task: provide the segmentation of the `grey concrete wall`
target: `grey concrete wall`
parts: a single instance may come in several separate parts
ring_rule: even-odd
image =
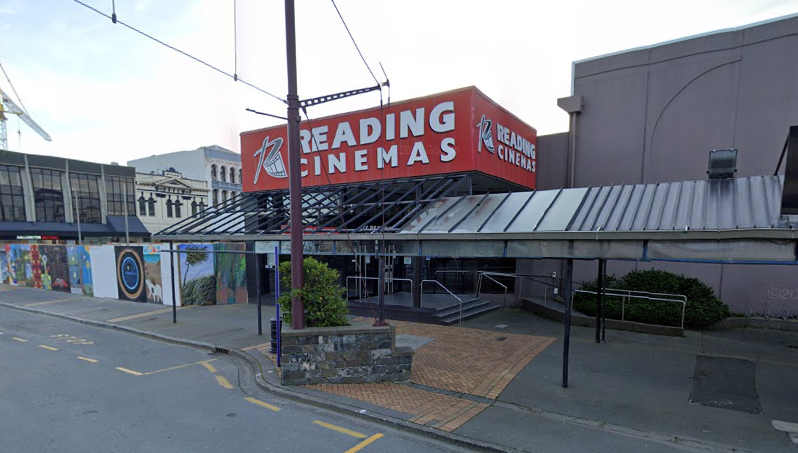
[[[721,148],[738,148],[738,176],[770,174],[774,171],[790,125],[798,124],[798,32],[798,17],[783,20],[580,62],[574,66],[574,94],[584,96],[584,108],[577,120],[575,186],[582,186],[701,179],[705,178],[709,150]],[[609,272],[622,274],[633,268],[658,268],[699,278],[709,284],[734,311],[777,314],[783,310],[798,316],[798,271],[795,267],[672,263],[637,263],[609,262]],[[575,280],[595,279],[596,263],[576,262]],[[541,164],[541,172],[548,170]]]
[[[565,185],[567,166],[568,138],[569,133],[558,133],[549,135],[539,136],[538,141],[536,183],[537,190],[559,189]]]

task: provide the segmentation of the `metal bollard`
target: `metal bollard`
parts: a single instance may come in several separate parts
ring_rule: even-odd
[[[277,354],[277,318],[273,317],[270,320],[270,348],[269,352],[273,354]],[[282,328],[282,320],[280,326]]]

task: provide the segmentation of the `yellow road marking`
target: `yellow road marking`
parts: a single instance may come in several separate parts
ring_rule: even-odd
[[[143,373],[121,367],[116,367],[117,370],[130,374],[134,375],[139,376],[143,375]]]
[[[354,453],[359,451],[370,444],[382,437],[383,437],[383,434],[379,434],[379,433],[374,435],[363,441],[354,447],[346,451],[345,453]]]
[[[218,384],[223,387],[227,389],[234,389],[233,385],[223,376],[219,375],[215,375]]]
[[[366,438],[367,435],[357,432],[341,427],[335,425],[320,421],[314,421],[313,423],[326,428],[354,437],[359,438]]]
[[[88,358],[80,356],[78,356],[78,360],[79,359],[92,363],[96,363],[99,361],[97,360]]]
[[[115,323],[119,322],[131,320],[154,315],[167,313],[172,311],[172,308],[164,308],[166,309],[155,310],[137,314],[116,318],[105,321],[108,322]],[[177,310],[180,310],[188,307],[177,307]]]
[[[280,410],[280,408],[264,402],[258,399],[251,397],[245,397],[245,400],[249,402],[260,406],[271,410],[276,412]]]
[[[143,374],[147,375],[168,371],[179,369],[187,367],[198,364],[203,364],[203,367],[206,362],[210,362],[218,359],[209,359],[211,360],[201,361],[191,363],[163,369],[153,371],[144,373]],[[213,371],[215,372],[215,368]]]
[[[212,361],[217,359],[214,359],[209,361],[204,361],[200,362],[200,364],[212,373],[216,373],[217,371],[217,369],[208,362]]]
[[[45,349],[53,351],[58,351],[58,349],[56,348],[45,345],[39,345],[39,347]]]
[[[61,299],[57,300],[47,301],[31,303],[23,305],[23,306],[27,307],[31,307],[45,305],[63,302],[69,301],[71,299]]]
[[[18,337],[12,337],[12,341],[13,340],[24,343],[29,341]]]

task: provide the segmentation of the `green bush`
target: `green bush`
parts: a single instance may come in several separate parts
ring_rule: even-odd
[[[691,329],[700,329],[708,327],[731,315],[729,308],[716,297],[712,288],[698,279],[675,274],[660,270],[652,269],[650,270],[635,270],[618,279],[613,275],[606,278],[606,287],[635,291],[685,295],[687,299],[685,314],[685,327]],[[676,303],[629,299],[625,305],[625,320],[650,324],[679,326],[681,322],[681,305]],[[592,294],[577,293],[574,299],[574,308],[593,317],[596,311],[596,296]],[[621,319],[622,302],[620,297],[605,297],[605,317],[611,319]],[[582,290],[595,291],[597,287],[597,280],[584,283]]]
[[[305,323],[307,327],[327,327],[348,325],[347,313],[348,309],[345,293],[345,289],[338,284],[339,272],[329,268],[327,264],[320,262],[313,258],[304,258],[303,263],[304,282],[302,290],[291,290],[280,296],[279,301],[282,312],[283,321],[290,324],[292,320],[291,305],[292,294],[301,298],[304,304],[305,314]],[[284,262],[279,265],[280,279],[284,288],[291,288],[291,262]]]

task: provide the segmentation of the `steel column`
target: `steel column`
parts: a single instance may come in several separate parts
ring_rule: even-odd
[[[573,267],[573,259],[566,259],[565,286],[565,309],[564,324],[565,326],[563,348],[563,369],[562,388],[568,388],[568,376],[569,354],[571,322],[572,308],[572,289]]]

